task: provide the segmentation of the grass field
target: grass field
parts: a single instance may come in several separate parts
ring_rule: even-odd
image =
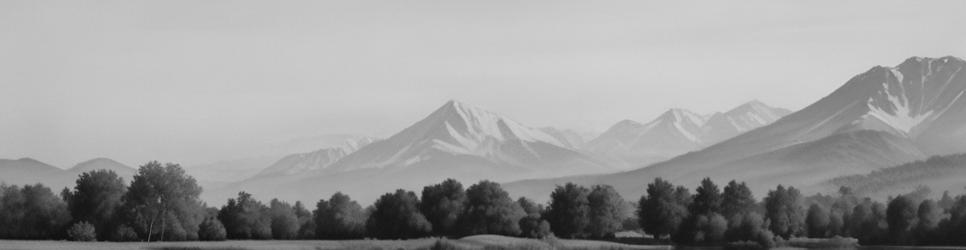
[[[479,249],[483,250],[516,249],[586,249],[590,250],[603,249],[670,249],[670,246],[639,246],[600,241],[551,239],[547,240],[539,240],[490,235],[478,235],[457,239],[450,239],[440,240],[431,238],[408,240],[356,240],[334,241],[306,240],[280,241],[276,240],[262,241],[185,242],[154,242],[150,243],[140,242],[80,242],[58,241],[34,241],[0,240],[0,249],[76,249],[81,250],[92,249],[138,249],[161,250],[199,250],[274,249],[283,250],[306,249],[357,249],[361,250],[376,249],[439,249]]]

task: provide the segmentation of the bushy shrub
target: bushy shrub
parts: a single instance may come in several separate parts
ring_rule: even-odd
[[[94,226],[86,221],[82,221],[74,224],[67,230],[68,239],[74,241],[96,241],[96,234]]]
[[[208,218],[200,224],[199,229],[199,239],[203,241],[222,241],[226,239],[226,229],[220,221],[215,218]]]

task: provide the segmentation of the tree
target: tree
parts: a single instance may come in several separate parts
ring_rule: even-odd
[[[323,239],[347,239],[362,238],[365,233],[365,228],[366,218],[361,206],[347,195],[337,191],[328,201],[323,199],[318,202],[315,212],[315,230],[318,238]]]
[[[681,223],[688,214],[686,202],[690,196],[685,188],[681,187],[676,188],[670,183],[660,178],[656,178],[653,183],[647,185],[646,195],[642,196],[639,202],[638,212],[639,223],[646,233],[653,235],[657,238],[663,238],[677,231]]]
[[[848,221],[849,227],[849,234],[858,239],[860,244],[875,244],[882,243],[885,238],[884,233],[887,228],[885,217],[885,210],[884,205],[867,200],[854,207],[851,215]]]
[[[294,206],[293,209],[298,219],[299,225],[299,234],[298,238],[303,239],[310,239],[316,237],[316,227],[313,213],[307,210],[301,201],[297,201]]]
[[[521,237],[531,238],[542,239],[547,237],[553,235],[550,224],[545,220],[543,220],[538,217],[526,216],[528,217],[521,218],[519,222],[519,226],[521,231]]]
[[[944,212],[937,202],[928,199],[921,202],[918,208],[917,224],[915,227],[915,237],[919,243],[932,243],[940,240],[936,232]]]
[[[945,245],[966,245],[966,237],[962,237],[962,232],[966,232],[966,196],[957,196],[952,203],[947,211],[949,215],[948,219],[944,219],[940,224],[941,231],[943,231],[937,235],[941,238],[941,243]]]
[[[47,187],[40,184],[19,186],[7,186],[0,183],[0,238],[15,239],[42,239],[63,238],[65,230],[71,218],[66,204],[62,198],[58,197]]]
[[[208,217],[200,224],[199,229],[199,240],[206,241],[224,241],[227,237],[227,233],[225,228],[223,224],[216,218],[212,217]]]
[[[432,226],[426,218],[419,212],[418,205],[419,201],[414,192],[399,189],[394,193],[387,193],[381,196],[375,203],[373,212],[369,217],[366,223],[366,229],[370,236],[382,239],[405,239],[422,237],[427,235],[432,232]],[[325,225],[318,225],[318,229],[322,229]]]
[[[823,238],[828,236],[828,228],[830,224],[830,218],[829,214],[827,210],[821,206],[817,204],[812,204],[809,208],[807,213],[806,222],[806,226],[809,237],[814,238]]]
[[[199,197],[201,190],[195,179],[185,174],[184,170],[178,164],[168,163],[163,166],[158,161],[152,161],[140,167],[133,179],[127,193],[122,197],[121,215],[141,237],[146,237],[148,241],[156,239],[163,240],[194,240],[198,238],[198,227],[204,217],[204,210]]]
[[[593,238],[606,238],[613,237],[615,233],[622,229],[622,223],[625,217],[624,205],[624,200],[620,195],[612,186],[606,185],[595,185],[592,189],[588,196],[589,206],[589,214],[590,222],[587,228],[589,236]]]
[[[570,238],[576,238],[585,236],[584,232],[590,222],[589,213],[589,203],[588,199],[589,189],[572,183],[568,183],[562,186],[557,186],[555,190],[551,193],[551,201],[544,217],[550,224],[551,229],[557,237]]]
[[[457,220],[464,208],[466,201],[466,194],[461,183],[453,179],[447,179],[441,183],[424,187],[422,191],[422,201],[420,204],[420,210],[433,226],[434,234],[440,236],[452,236],[457,234],[455,227]]]
[[[274,239],[294,239],[298,236],[300,224],[292,206],[285,202],[280,201],[277,199],[271,199],[269,207],[269,215],[271,219],[271,231]]]
[[[952,208],[955,203],[955,200],[950,196],[948,191],[944,191],[941,198],[937,203],[938,206],[944,210],[948,210]]]
[[[110,232],[115,221],[115,213],[122,203],[122,198],[127,188],[122,178],[117,175],[114,171],[108,170],[95,170],[80,174],[77,180],[73,192],[67,192],[66,198],[71,215],[75,221],[83,221],[88,223],[94,227],[97,232]],[[110,236],[106,233],[98,235],[101,240],[105,240]]]
[[[918,215],[917,209],[918,207],[910,198],[900,195],[889,202],[886,214],[886,219],[888,226],[890,238],[893,243],[911,243],[909,232],[916,223]]]
[[[715,212],[708,212],[699,214],[692,214],[683,222],[681,227],[672,237],[673,241],[680,244],[715,244],[723,242],[728,225],[727,219]]]
[[[802,206],[803,199],[799,191],[793,187],[785,188],[780,184],[776,190],[771,190],[764,200],[766,211],[765,218],[770,221],[769,229],[777,235],[787,239],[793,236],[799,235],[803,230],[804,218],[804,214]]]
[[[538,217],[536,218],[541,218],[542,214],[545,212],[543,206],[536,203],[524,197],[520,197],[517,201],[517,203],[521,208],[527,216]]]
[[[97,238],[96,231],[93,225],[87,222],[82,221],[76,223],[68,229],[67,234],[69,240],[76,241],[96,241]]]
[[[767,225],[761,215],[757,212],[752,211],[735,216],[734,225],[729,227],[725,234],[725,239],[730,242],[755,242],[760,245],[761,248],[767,249],[774,245],[773,238],[773,234],[767,229]]]
[[[713,183],[710,178],[706,178],[701,181],[701,185],[695,190],[695,194],[689,207],[689,212],[692,214],[705,214],[716,213],[720,210],[722,199],[721,193],[716,184]]]
[[[493,234],[513,236],[519,235],[521,231],[519,227],[519,220],[525,216],[523,209],[515,202],[510,198],[508,193],[502,189],[500,185],[494,182],[484,180],[471,186],[466,190],[467,196],[467,203],[461,216],[458,220],[458,224],[461,230],[463,235],[488,234]]]
[[[252,197],[251,194],[244,192],[239,192],[237,198],[229,199],[219,212],[217,217],[223,224],[226,229],[228,239],[270,239],[272,236],[272,219],[268,212],[269,208]]]
[[[827,235],[832,236],[842,236],[846,235],[845,232],[845,220],[846,218],[842,211],[838,210],[834,210],[829,213],[829,222],[827,228]]]
[[[738,183],[732,179],[725,188],[724,186],[721,202],[721,213],[726,219],[731,219],[738,215],[749,212],[755,211],[756,206],[756,201],[751,191],[744,182]]]
[[[858,196],[857,198],[850,187],[841,186],[839,190],[839,195],[832,204],[829,212],[830,216],[830,221],[828,229],[830,235],[847,236],[851,236],[849,229],[849,219],[851,216],[853,209],[859,202]]]
[[[521,197],[516,201],[523,210],[526,216],[520,219],[518,224],[520,228],[522,237],[541,239],[552,235],[549,222],[541,218],[544,211],[543,207],[523,197]]]

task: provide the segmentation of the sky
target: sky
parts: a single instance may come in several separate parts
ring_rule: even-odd
[[[386,137],[411,125],[451,99],[497,112],[532,127],[552,126],[599,133],[622,119],[648,121],[669,108],[684,108],[703,113],[722,111],[755,99],[780,108],[799,109],[825,96],[855,75],[877,65],[894,65],[911,56],[966,56],[966,1],[361,1],[66,1],[0,0],[0,158],[31,157],[63,168],[94,157],[109,157],[133,166],[151,160],[192,164],[247,157],[263,145],[323,134],[356,134]]]

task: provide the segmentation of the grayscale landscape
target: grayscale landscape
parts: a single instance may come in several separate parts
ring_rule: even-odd
[[[966,34],[966,2],[950,1],[551,2],[331,1],[83,1],[0,1],[0,239],[0,249],[817,249],[945,249],[966,247]]]

